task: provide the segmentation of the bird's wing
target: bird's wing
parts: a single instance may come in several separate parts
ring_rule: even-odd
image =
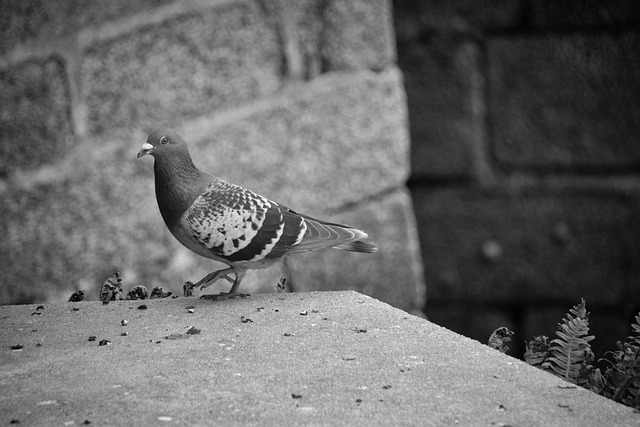
[[[288,253],[300,253],[328,247],[332,247],[359,252],[374,252],[378,247],[370,243],[361,241],[367,237],[366,233],[341,224],[331,223],[297,213],[288,208],[241,187],[218,179],[213,183],[195,200],[182,217],[183,231],[200,246],[216,256],[232,263],[255,262],[265,259],[278,258]]]
[[[305,235],[306,227],[305,221],[301,216],[291,212],[286,208],[248,190],[218,179],[213,183],[195,200],[182,217],[182,225],[185,232],[200,245],[218,257],[231,262],[248,262],[257,261],[267,258],[276,258],[285,254],[289,248],[299,243]]]

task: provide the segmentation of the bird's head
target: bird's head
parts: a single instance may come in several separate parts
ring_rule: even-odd
[[[160,128],[152,131],[138,153],[136,158],[139,158],[149,154],[157,159],[172,155],[173,153],[187,151],[186,144],[180,135],[172,129]]]

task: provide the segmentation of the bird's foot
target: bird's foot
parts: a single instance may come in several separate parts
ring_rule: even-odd
[[[232,299],[238,297],[245,298],[250,296],[250,294],[246,294],[235,292],[227,292],[229,293],[211,294],[207,294],[200,296],[200,299],[217,301],[224,300]]]

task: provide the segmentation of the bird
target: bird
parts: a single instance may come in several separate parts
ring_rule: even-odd
[[[293,210],[245,188],[199,170],[194,164],[186,143],[176,131],[168,128],[159,128],[151,131],[137,154],[137,159],[150,154],[154,159],[154,177],[156,198],[160,213],[169,231],[181,244],[198,255],[224,263],[229,267],[208,274],[194,285],[202,290],[223,278],[233,284],[227,293],[202,295],[204,299],[219,300],[250,296],[237,291],[247,271],[268,267],[286,256],[327,248],[336,248],[354,252],[372,253],[377,251],[378,246],[367,240],[368,234],[351,226],[320,220]]]

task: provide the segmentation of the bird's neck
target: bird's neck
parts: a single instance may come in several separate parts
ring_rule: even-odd
[[[182,215],[191,205],[197,197],[213,180],[214,178],[198,170],[193,163],[190,157],[183,159],[174,159],[170,162],[155,159],[154,166],[156,196],[160,211],[167,226],[171,229],[178,223]]]

